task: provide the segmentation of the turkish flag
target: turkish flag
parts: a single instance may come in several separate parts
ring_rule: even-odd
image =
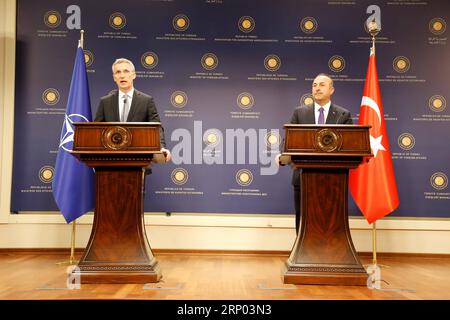
[[[351,193],[357,205],[370,224],[390,213],[398,207],[399,201],[389,144],[384,117],[381,97],[379,87],[374,49],[371,49],[363,96],[360,108],[359,124],[368,125],[372,126],[369,131],[370,135],[370,143],[373,156],[369,161],[350,171],[349,184]]]

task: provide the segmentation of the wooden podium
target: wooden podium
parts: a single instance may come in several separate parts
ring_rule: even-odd
[[[95,168],[96,194],[96,201],[93,225],[89,241],[75,272],[81,276],[81,283],[139,283],[156,282],[161,278],[161,274],[158,263],[152,253],[145,231],[143,208],[145,168],[150,165],[155,154],[160,152],[160,123],[130,123],[84,122],[75,124],[74,144],[72,154],[90,167]]]
[[[359,259],[354,247],[350,233],[348,217],[348,179],[349,169],[355,168],[367,158],[372,156],[370,146],[369,126],[355,125],[289,125],[284,125],[285,131],[285,141],[283,158],[289,157],[296,168],[301,168],[301,228],[291,252],[290,256],[285,265],[284,283],[301,284],[358,285],[366,285],[368,276]]]

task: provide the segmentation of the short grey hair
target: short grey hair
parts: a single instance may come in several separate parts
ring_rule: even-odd
[[[127,63],[131,65],[132,69],[132,70],[130,71],[135,72],[135,68],[133,63],[129,60],[125,58],[119,58],[117,59],[116,59],[112,65],[112,71],[114,74],[114,66],[121,63]]]
[[[320,73],[313,79],[315,79],[320,76],[323,76],[329,78],[331,82],[330,81],[330,86],[333,87],[334,87],[334,82],[331,76],[325,73]]]

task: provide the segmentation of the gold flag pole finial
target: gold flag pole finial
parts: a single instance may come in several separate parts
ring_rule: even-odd
[[[82,49],[84,48],[84,30],[81,30],[80,33],[80,37],[79,44]]]
[[[380,26],[378,24],[374,17],[374,19],[367,24],[368,32],[372,37],[372,41],[371,54],[375,54],[375,38],[381,30]]]

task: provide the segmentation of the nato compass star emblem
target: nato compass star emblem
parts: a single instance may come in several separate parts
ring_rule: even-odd
[[[73,147],[74,137],[74,130],[73,123],[76,122],[89,122],[89,120],[84,116],[80,114],[73,114],[67,115],[66,113],[65,117],[65,121],[64,121],[60,139],[59,147],[64,149],[64,150],[69,152],[72,151]]]

